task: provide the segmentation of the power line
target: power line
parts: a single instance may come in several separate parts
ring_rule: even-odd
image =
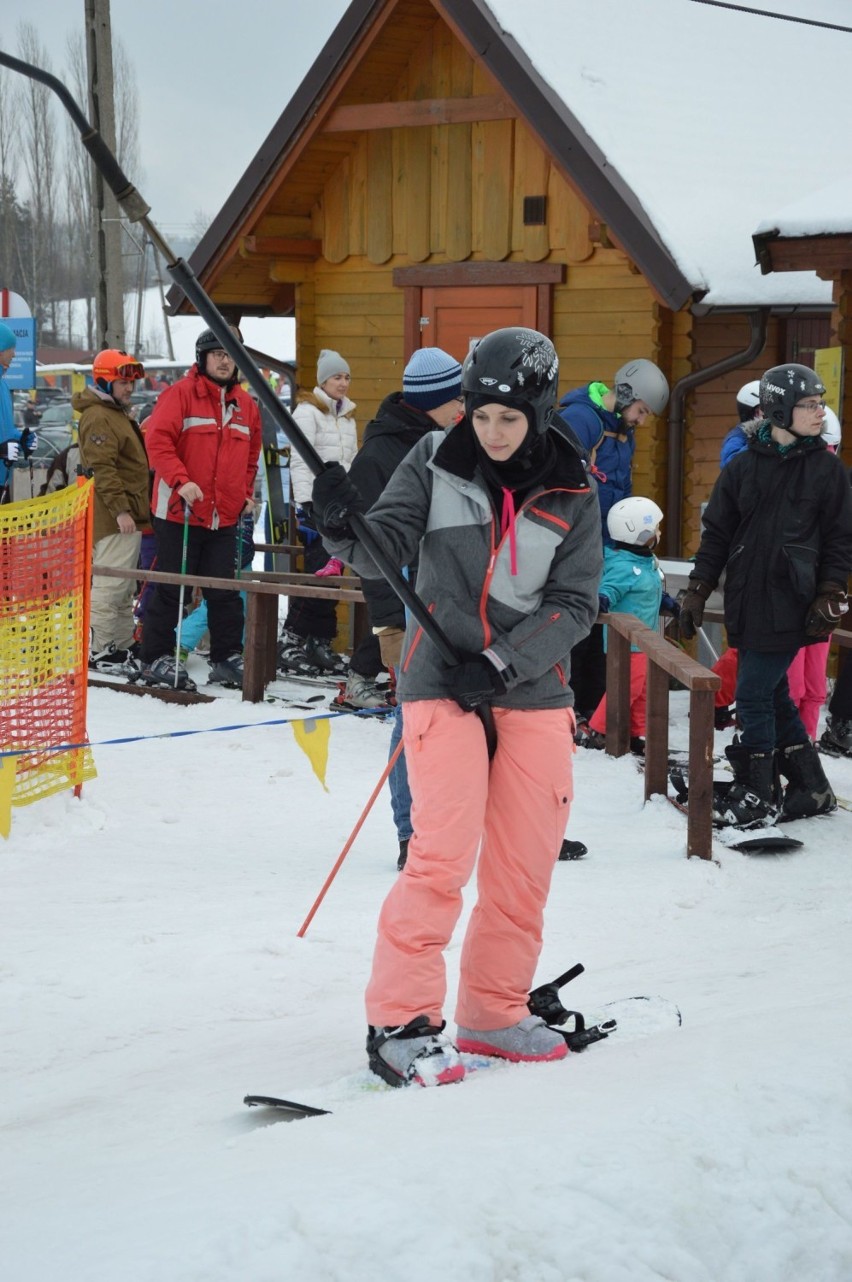
[[[732,10],[757,16],[763,16],[810,26],[838,31],[852,34],[852,27],[844,26],[817,20],[760,9],[756,9],[742,5],[728,2],[728,0],[692,0],[693,3],[700,3],[715,7]]]

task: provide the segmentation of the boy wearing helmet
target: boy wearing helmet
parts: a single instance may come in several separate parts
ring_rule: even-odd
[[[130,409],[135,381],[144,377],[144,368],[138,360],[119,349],[104,349],[93,360],[93,385],[72,396],[72,408],[80,413],[79,430],[80,462],[94,477],[93,564],[130,569],[137,567],[143,530],[149,524],[149,464],[142,436]],[[135,622],[133,612],[134,580],[95,575],[92,580],[90,668],[118,675],[135,676],[140,669],[133,652]]]
[[[668,382],[659,367],[644,357],[626,362],[616,371],[611,388],[602,382],[592,382],[570,392],[561,400],[555,424],[558,431],[561,421],[570,428],[586,452],[596,479],[601,517],[603,545],[611,542],[607,527],[607,515],[613,505],[632,494],[632,462],[635,450],[635,429],[643,424],[648,415],[661,415],[669,399]],[[572,683],[577,714],[581,725],[593,714],[605,692],[606,671],[602,628],[597,624],[571,657]]]
[[[720,473],[704,515],[703,535],[680,614],[681,634],[689,640],[702,624],[705,602],[725,570],[724,611],[729,643],[739,650],[736,701],[742,738],[725,750],[735,774],[735,799],[743,822],[760,821],[775,805],[775,769],[788,781],[781,807],[781,819],[803,818],[833,810],[837,802],[789,691],[787,671],[799,647],[827,638],[845,615],[847,578],[852,567],[852,496],[845,468],[822,440],[824,386],[810,368],[793,363],[768,369],[760,381],[760,407],[764,418],[745,450],[735,456]]]
[[[604,550],[604,569],[598,591],[600,613],[630,613],[652,629],[657,630],[664,589],[662,572],[653,551],[658,542],[663,513],[653,500],[633,495],[610,508],[607,519],[608,531],[611,542]],[[647,656],[635,646],[631,646],[630,679],[630,725],[631,749],[641,753],[644,749],[647,671]],[[590,720],[588,732],[577,740],[583,747],[605,748],[606,714],[606,698],[605,694]],[[604,627],[604,651],[607,638]]]
[[[549,431],[559,364],[551,341],[537,331],[510,327],[479,340],[466,359],[462,375],[465,415],[448,435],[438,429],[422,438],[406,456],[366,518],[396,565],[407,565],[419,554],[418,591],[461,658],[449,666],[413,619],[407,624],[398,687],[415,822],[406,864],[383,905],[367,998],[369,1065],[391,1085],[441,1084],[464,1077],[460,1049],[518,1061],[562,1059],[566,1041],[529,1011],[527,1003],[541,946],[543,912],[572,794],[572,694],[567,682],[567,656],[596,616],[601,554],[597,504],[580,456],[561,434]],[[369,579],[378,571],[346,527],[346,515],[363,505],[358,490],[341,467],[332,465],[314,482],[314,510],[329,550]],[[443,955],[462,908],[462,890],[473,874],[478,852],[478,898],[462,949],[455,1043],[444,1034],[445,969]],[[490,764],[481,721],[471,712],[484,701],[493,705],[498,747]]]
[[[720,456],[720,466],[725,466],[735,454],[746,448],[751,437],[757,429],[758,423],[762,421],[763,416],[760,407],[759,394],[760,380],[752,380],[741,387],[736,396],[738,423],[726,435],[722,444]]]
[[[261,446],[260,415],[255,401],[239,386],[237,366],[211,330],[204,330],[196,340],[196,362],[186,376],[161,393],[146,426],[146,446],[155,471],[152,504],[158,569],[179,573],[184,562],[188,574],[234,579],[240,515],[253,511],[253,490]],[[181,597],[178,586],[158,582],[146,606],[142,643],[143,659],[142,677],[149,684],[188,688],[192,683],[175,653],[175,633]],[[210,635],[210,682],[236,686],[242,685],[244,610],[238,590],[204,588]],[[188,524],[184,545],[184,522]]]

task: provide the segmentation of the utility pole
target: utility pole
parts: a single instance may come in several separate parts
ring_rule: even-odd
[[[125,348],[125,337],[120,217],[117,202],[93,164],[92,173],[94,221],[93,234],[97,260],[96,287],[97,347],[102,348]],[[109,149],[116,154],[116,140],[112,50],[109,0],[85,0],[86,41],[90,120],[95,129],[99,131]]]

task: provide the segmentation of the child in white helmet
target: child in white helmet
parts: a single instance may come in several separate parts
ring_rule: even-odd
[[[658,542],[663,513],[656,503],[645,497],[633,496],[614,503],[607,515],[608,533],[612,543],[604,548],[604,566],[599,588],[599,606],[601,613],[631,614],[651,628],[656,628],[664,593],[663,575],[653,551]],[[644,749],[647,670],[647,656],[632,645],[630,684],[630,733],[632,750],[640,752]],[[589,721],[589,729],[578,740],[581,746],[599,748],[605,747],[606,713],[606,694]],[[606,651],[608,630],[604,628],[604,647]]]

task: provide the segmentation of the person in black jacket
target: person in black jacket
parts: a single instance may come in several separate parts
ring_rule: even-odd
[[[461,364],[438,347],[417,349],[404,369],[402,391],[389,394],[382,403],[375,418],[366,427],[361,447],[353,460],[349,473],[369,507],[379,498],[399,464],[420,439],[437,428],[447,430],[462,416]],[[363,579],[362,584],[372,628],[353,654],[342,700],[355,707],[377,707],[385,703],[387,688],[376,685],[376,677],[383,668],[397,670],[407,621],[401,601],[383,579]],[[410,801],[404,755],[400,756],[389,779],[391,798],[399,845],[398,869],[403,868],[411,835]],[[401,738],[401,719],[398,711],[391,740],[391,754]],[[413,579],[417,566],[408,566],[409,577]]]
[[[799,647],[830,635],[847,610],[846,586],[852,563],[852,495],[844,466],[821,439],[825,388],[812,369],[793,363],[770,368],[760,380],[760,404],[764,420],[744,451],[734,456],[719,475],[704,516],[704,529],[680,615],[681,634],[689,640],[701,625],[705,603],[725,570],[724,611],[729,644],[740,650],[736,702],[742,737],[725,750],[735,774],[729,809],[741,824],[771,817],[777,800],[776,770],[788,781],[779,815],[783,819],[801,818],[834,810],[837,802],[788,690],[787,669]]]

